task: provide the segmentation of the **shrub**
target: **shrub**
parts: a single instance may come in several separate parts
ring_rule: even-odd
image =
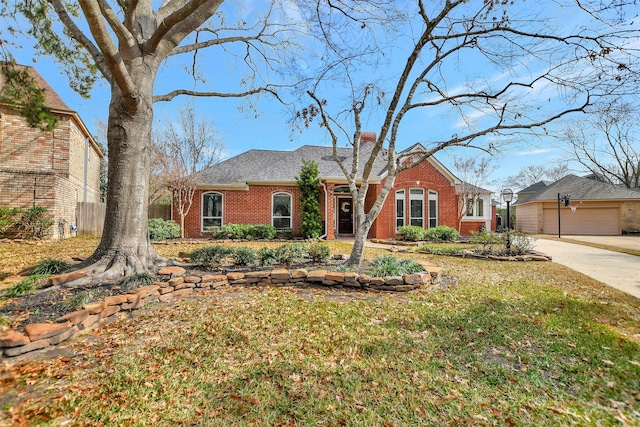
[[[78,293],[72,296],[67,300],[60,305],[66,310],[75,309],[80,309],[83,305],[88,303],[94,300],[98,296],[96,291],[92,290],[87,290]]]
[[[15,224],[19,234],[22,238],[37,239],[41,239],[51,234],[54,223],[55,222],[52,215],[48,211],[46,207],[40,206],[36,206],[23,210]]]
[[[244,247],[240,247],[242,248],[237,248],[233,254],[233,256],[237,265],[248,266],[255,264],[258,258],[256,251],[250,248]]]
[[[149,219],[148,222],[149,238],[153,241],[159,241],[181,237],[181,229],[179,225],[175,222],[171,220],[166,220],[158,218],[153,219]]]
[[[42,280],[48,277],[48,275],[38,274],[34,274],[18,282],[9,288],[8,289],[6,295],[8,297],[14,297],[34,292],[41,280]]]
[[[409,259],[402,259],[394,257],[390,255],[383,255],[372,261],[372,269],[370,274],[377,277],[394,276],[400,276],[424,271],[424,268],[419,264]]]
[[[304,237],[317,238],[322,233],[322,218],[319,206],[320,200],[320,195],[319,184],[320,186],[318,163],[313,160],[309,161],[302,159],[302,167],[298,177],[296,177],[297,184],[301,192],[302,225],[301,232]]]
[[[250,240],[261,239],[265,239],[269,240],[274,238],[276,235],[276,229],[272,225],[266,224],[226,224],[221,227],[214,235],[213,237],[217,239],[231,239],[235,240],[246,239]]]
[[[266,247],[260,248],[257,254],[260,264],[264,266],[269,265],[274,263],[277,257],[276,253],[276,249],[264,246]]]
[[[533,251],[535,243],[535,239],[528,236],[523,233],[519,232],[511,232],[510,235],[510,254],[520,255],[528,253]]]
[[[422,227],[409,225],[410,226],[402,226],[398,228],[398,233],[401,234],[404,240],[415,241],[424,240],[424,235],[425,231]]]
[[[308,249],[307,245],[299,243],[291,243],[293,244],[283,245],[275,249],[275,261],[280,264],[285,265],[289,265],[299,261],[303,258],[308,254]]]
[[[471,239],[471,243],[479,247],[479,250],[483,253],[487,254],[500,252],[503,246],[504,240],[502,236],[492,232],[485,229],[478,232],[472,232]]]
[[[308,250],[308,254],[312,261],[317,263],[326,261],[330,255],[330,249],[329,245],[322,243],[317,242],[310,244]]]
[[[30,273],[35,274],[49,274],[58,274],[66,270],[70,267],[70,264],[62,260],[58,260],[50,258],[46,258],[37,263],[35,266],[30,269]]]
[[[230,255],[233,255],[235,251],[231,248],[223,246],[211,246],[194,250],[189,257],[192,263],[205,267],[213,267],[218,265],[222,259]]]
[[[0,237],[3,237],[7,231],[11,228],[15,226],[18,215],[22,213],[21,209],[13,207],[0,207]]]
[[[439,226],[425,230],[424,231],[424,239],[432,241],[455,241],[459,237],[459,233],[456,229],[446,226]]]

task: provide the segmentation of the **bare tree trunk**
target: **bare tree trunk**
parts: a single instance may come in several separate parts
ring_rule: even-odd
[[[112,97],[109,110],[108,131],[109,164],[108,173],[109,186],[107,196],[107,209],[101,242],[93,255],[80,265],[90,273],[88,277],[69,283],[70,287],[99,279],[120,277],[133,273],[149,272],[149,267],[164,263],[151,246],[148,234],[148,201],[151,142],[151,128],[153,119],[152,100],[152,87],[154,70],[140,68],[131,71],[141,71],[137,83],[139,104],[133,113],[124,110],[122,96],[116,85],[112,85]]]
[[[364,258],[364,252],[366,240],[368,234],[372,224],[365,221],[364,223],[358,224],[355,235],[354,245],[352,251],[348,260],[347,261],[347,265],[352,266],[360,266]]]

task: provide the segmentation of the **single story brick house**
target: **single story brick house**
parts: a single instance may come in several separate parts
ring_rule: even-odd
[[[516,230],[536,234],[558,234],[558,195],[570,194],[570,204],[575,207],[575,212],[561,204],[560,211],[560,226],[561,234],[574,235],[616,235],[640,232],[640,191],[623,188],[589,178],[568,175],[553,183],[540,182],[519,192],[517,201],[514,205],[516,212]]]
[[[48,131],[32,128],[12,105],[0,104],[0,206],[27,208],[34,206],[44,206],[51,213],[56,224],[51,230],[53,238],[61,237],[59,231],[65,231],[68,237],[71,225],[77,224],[76,209],[78,202],[100,202],[100,164],[103,154],[79,115],[69,107],[38,72],[33,67],[24,67],[39,87],[44,90],[45,105],[59,120],[54,130]],[[0,90],[5,87],[4,77],[0,74]]]
[[[315,161],[319,164],[321,193],[320,209],[323,216],[324,236],[327,240],[354,235],[353,201],[348,189],[347,181],[332,155],[333,147],[305,145],[293,151],[251,150],[217,164],[201,172],[193,204],[185,219],[185,236],[193,238],[209,236],[214,229],[225,224],[273,224],[277,229],[290,228],[298,236],[301,228],[301,195],[296,183],[296,178],[302,166],[302,160]],[[416,167],[403,171],[397,176],[395,184],[369,233],[369,238],[391,238],[396,236],[398,226],[415,225],[427,228],[442,225],[458,228],[456,186],[461,181],[432,156]],[[485,190],[462,221],[462,235],[483,227],[495,229],[495,213],[491,206],[491,191]],[[366,211],[372,206],[384,183],[386,163],[381,158],[375,163],[365,207]],[[361,145],[361,159],[366,159],[372,150],[375,133],[363,133]],[[352,149],[338,148],[339,156],[351,165]],[[404,151],[421,148],[418,143]],[[174,208],[173,219],[180,218]]]

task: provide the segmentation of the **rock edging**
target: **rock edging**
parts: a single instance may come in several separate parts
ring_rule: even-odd
[[[36,323],[27,325],[24,331],[11,330],[0,333],[0,358],[13,357],[59,344],[64,341],[87,329],[99,326],[112,319],[119,314],[139,309],[154,301],[166,302],[200,291],[228,286],[292,286],[303,287],[315,285],[340,288],[357,288],[367,291],[405,292],[439,283],[441,268],[424,264],[425,272],[400,276],[376,277],[350,272],[334,272],[325,270],[281,269],[221,274],[188,275],[184,268],[176,266],[163,267],[158,273],[160,280],[148,285],[133,289],[124,294],[105,297],[102,301],[93,302],[83,305],[82,309],[61,316],[52,323]],[[71,280],[71,276],[62,274],[56,277],[56,283]]]

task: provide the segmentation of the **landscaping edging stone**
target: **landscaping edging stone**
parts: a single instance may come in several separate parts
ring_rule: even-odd
[[[149,303],[155,301],[168,302],[193,293],[230,286],[244,285],[281,287],[286,286],[306,287],[313,286],[359,289],[370,292],[406,292],[416,289],[436,285],[440,279],[441,268],[424,264],[425,272],[380,278],[351,272],[336,272],[324,270],[288,269],[282,268],[271,270],[244,272],[230,272],[226,274],[188,274],[184,268],[176,266],[163,267],[158,273],[160,279],[152,284],[133,289],[124,294],[108,296],[102,300],[85,304],[82,309],[64,315],[56,319],[54,323],[33,323],[26,326],[24,331],[10,330],[0,333],[0,358],[8,358],[57,345],[83,331],[103,324],[113,319],[120,314],[143,308]],[[55,276],[58,285],[74,278],[72,274]]]

